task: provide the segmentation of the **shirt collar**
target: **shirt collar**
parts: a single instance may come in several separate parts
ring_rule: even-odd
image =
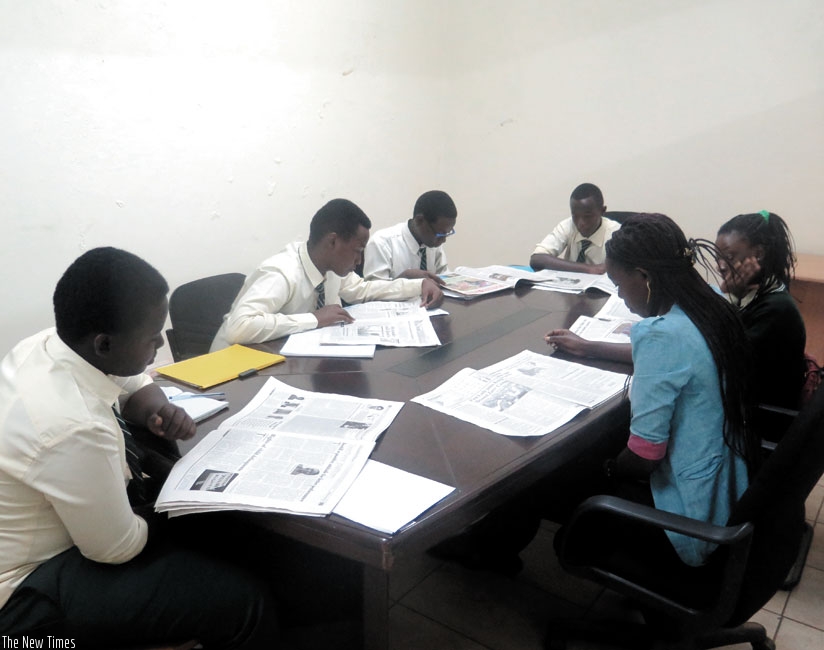
[[[84,359],[63,341],[56,332],[55,328],[51,328],[48,332],[45,344],[46,353],[59,365],[69,367],[78,384],[86,389],[92,394],[96,395],[110,405],[114,404],[123,392],[122,388],[113,378],[96,368]]]
[[[316,287],[325,280],[325,276],[321,274],[309,256],[307,245],[305,242],[301,242],[298,247],[299,257],[305,274],[312,287]]]
[[[409,222],[407,221],[402,229],[402,236],[403,240],[408,247],[412,252],[417,253],[424,244],[419,244],[415,237],[411,231],[409,226]]]
[[[573,239],[573,243],[577,243],[584,240],[588,240],[595,246],[602,248],[605,245],[606,229],[604,225],[604,218],[602,217],[598,229],[588,237],[583,236],[575,227],[573,222],[573,228],[575,235]]]
[[[774,281],[761,290],[759,290],[759,287],[755,287],[745,294],[743,297],[739,298],[729,293],[728,297],[731,303],[739,309],[743,309],[749,305],[758,295],[763,295],[771,293],[785,291],[785,284],[775,279]]]

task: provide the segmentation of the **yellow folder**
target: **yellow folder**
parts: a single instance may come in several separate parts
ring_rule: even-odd
[[[157,368],[157,372],[164,376],[190,385],[201,389],[205,389],[243,376],[284,361],[285,357],[280,355],[256,350],[245,346],[234,344],[228,348],[189,359],[169,365]]]

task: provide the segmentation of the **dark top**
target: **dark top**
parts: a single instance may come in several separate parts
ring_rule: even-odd
[[[805,325],[793,297],[785,290],[762,294],[739,312],[753,350],[754,362],[755,395],[759,403],[794,409],[798,408],[805,370],[804,356],[806,341]],[[756,425],[763,437],[774,439],[777,435],[764,430],[773,426],[773,422],[759,413],[756,418]]]

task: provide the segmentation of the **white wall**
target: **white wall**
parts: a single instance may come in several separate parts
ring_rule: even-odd
[[[443,185],[459,194],[459,220],[478,222],[471,239],[457,236],[450,243],[450,258],[474,265],[488,263],[491,250],[498,249],[497,262],[526,263],[533,247],[560,219],[568,215],[568,196],[577,183],[588,181],[601,186],[609,209],[663,211],[677,220],[689,235],[713,238],[719,225],[736,214],[769,209],[787,218],[801,251],[824,254],[824,221],[817,213],[818,190],[824,183],[824,5],[818,0],[791,0],[779,3],[766,0],[590,0],[501,2],[462,0],[450,2],[455,48],[447,75],[453,106]]]
[[[824,253],[824,238],[815,203],[824,173],[824,18],[819,0],[668,0],[449,0],[326,0],[300,1],[132,0],[84,2],[0,0],[0,218],[4,224],[0,255],[7,280],[0,288],[0,301],[8,307],[0,328],[0,351],[52,321],[50,301],[55,280],[77,255],[96,245],[119,245],[143,256],[163,271],[172,286],[214,272],[249,269],[287,242],[306,235],[310,217],[323,202],[338,195],[356,200],[380,228],[406,217],[420,192],[437,187],[450,191],[459,207],[459,234],[448,243],[452,264],[525,263],[533,246],[567,210],[569,191],[582,180],[601,185],[610,208],[660,210],[680,220],[691,235],[711,236],[719,223],[739,212],[768,208],[788,218],[802,251]]]

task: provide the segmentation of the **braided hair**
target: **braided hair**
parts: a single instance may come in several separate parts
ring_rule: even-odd
[[[748,241],[751,246],[760,246],[763,250],[763,256],[759,261],[762,270],[758,280],[758,294],[778,282],[782,283],[789,289],[790,283],[794,276],[795,266],[795,257],[792,237],[786,222],[778,215],[765,210],[758,213],[741,214],[731,219],[721,226],[718,232],[719,236],[734,232]]]
[[[747,423],[751,403],[749,380],[750,355],[746,336],[736,310],[711,288],[694,266],[696,261],[709,272],[720,253],[713,243],[705,240],[688,240],[678,225],[670,218],[661,214],[637,214],[629,217],[606,244],[606,255],[609,260],[629,269],[642,269],[649,275],[649,310],[654,314],[667,305],[678,304],[704,337],[716,365],[725,417],[724,442],[745,460],[751,474],[757,468],[760,452],[758,439],[749,433]]]

